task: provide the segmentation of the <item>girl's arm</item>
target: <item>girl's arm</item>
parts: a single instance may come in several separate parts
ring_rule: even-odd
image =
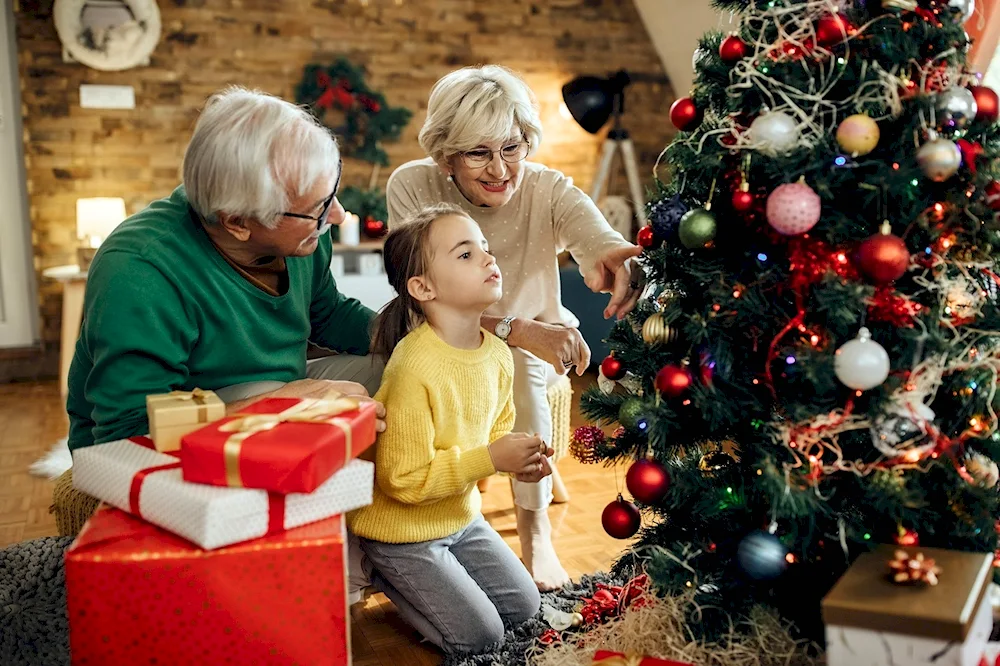
[[[376,448],[376,481],[383,492],[400,502],[411,504],[428,503],[464,492],[471,484],[496,472],[486,442],[464,450],[459,445],[440,450],[435,447],[435,431],[430,402],[426,389],[420,379],[404,373],[391,378],[378,394],[387,405],[386,431],[379,436]]]

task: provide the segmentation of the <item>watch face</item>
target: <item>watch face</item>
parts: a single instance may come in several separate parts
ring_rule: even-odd
[[[505,322],[500,322],[496,328],[496,332],[498,336],[502,338],[506,338],[509,334],[511,329],[510,324]]]

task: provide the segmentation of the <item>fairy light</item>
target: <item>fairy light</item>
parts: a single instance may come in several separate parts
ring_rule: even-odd
[[[752,381],[753,384],[755,385],[759,385],[759,379],[755,378]]]
[[[898,170],[900,169],[900,165],[898,162],[894,162],[892,165],[893,170]]]
[[[847,163],[847,159],[844,156],[840,155],[834,159],[834,163],[838,166],[843,166]]]
[[[817,334],[812,334],[810,337],[810,342],[814,347],[818,345],[821,339]]]
[[[788,355],[785,360],[787,365],[792,365],[796,363],[796,358],[792,355]]]
[[[689,399],[685,399],[682,403],[683,406],[688,406],[691,404],[691,400]]]
[[[921,453],[917,450],[909,450],[903,457],[904,460],[909,463],[914,463],[919,461],[921,457]]]
[[[863,538],[866,542],[867,541],[871,539],[871,534],[866,532],[863,536]]]
[[[762,262],[766,262],[768,258],[768,255],[762,252],[757,254],[757,259]]]
[[[915,178],[910,181],[910,185],[914,187],[917,187],[919,184],[919,180]]]
[[[719,304],[713,304],[712,309],[715,312],[719,312],[721,309],[721,305]]]
[[[793,553],[787,553],[785,557],[786,562],[790,564],[794,564],[795,563],[797,558],[796,557]]]
[[[733,298],[737,299],[740,298],[742,292],[739,288],[735,288],[733,292]]]

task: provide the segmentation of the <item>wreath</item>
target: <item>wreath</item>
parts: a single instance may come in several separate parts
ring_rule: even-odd
[[[342,57],[328,67],[312,64],[305,68],[303,78],[296,90],[296,101],[307,106],[319,120],[337,134],[341,142],[342,154],[380,166],[389,166],[388,156],[380,144],[387,140],[397,140],[413,114],[406,107],[391,107],[380,92],[370,89],[365,81],[364,70]]]

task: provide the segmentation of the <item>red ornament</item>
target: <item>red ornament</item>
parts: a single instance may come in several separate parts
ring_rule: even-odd
[[[663,499],[670,485],[670,478],[665,466],[654,460],[646,459],[637,461],[631,465],[626,475],[626,486],[633,497],[644,504],[651,505],[658,503]]]
[[[739,212],[747,212],[752,208],[755,202],[755,198],[753,194],[748,191],[744,191],[741,189],[733,193],[731,202],[733,209]]]
[[[385,235],[388,231],[386,222],[381,220],[377,220],[369,215],[364,221],[363,226],[364,233],[371,238],[379,238]]]
[[[977,160],[983,154],[984,150],[982,146],[979,142],[971,142],[963,138],[956,141],[961,153],[963,163],[974,176],[977,172]]]
[[[719,52],[720,57],[725,63],[732,64],[748,56],[749,46],[738,36],[734,34],[728,36],[721,42]]]
[[[672,124],[680,131],[690,131],[695,129],[701,122],[703,118],[703,112],[697,107],[692,99],[688,97],[677,98],[671,106],[669,112],[669,116]]]
[[[622,363],[617,359],[611,355],[609,355],[601,362],[601,370],[605,377],[612,380],[617,380],[625,375],[625,369]]]
[[[679,397],[685,393],[690,387],[693,381],[691,374],[687,369],[674,365],[665,365],[658,373],[655,380],[656,389],[666,396],[674,398]]]
[[[981,86],[974,86],[969,89],[972,92],[977,104],[977,113],[975,117],[975,121],[990,124],[996,123],[1000,115],[1000,98],[996,92],[989,87]]]
[[[640,229],[637,234],[637,244],[644,248],[650,248],[654,246],[656,239],[652,226],[648,225]]]
[[[895,540],[898,545],[905,546],[919,546],[919,535],[913,530],[904,528],[900,526]]]
[[[903,276],[908,268],[910,261],[910,253],[904,241],[900,237],[893,235],[887,223],[881,231],[862,242],[857,253],[857,264],[861,271],[876,284],[887,284]]]
[[[985,186],[984,192],[986,196],[985,200],[988,206],[993,210],[1000,211],[1000,181],[994,180]]]
[[[638,530],[640,526],[640,514],[638,508],[632,503],[625,500],[619,495],[617,499],[606,506],[602,514],[602,525],[606,532],[611,536],[618,539],[627,539],[633,536]]]
[[[829,47],[842,43],[856,32],[855,26],[841,14],[835,13],[820,18],[816,25],[816,41],[820,46]]]

